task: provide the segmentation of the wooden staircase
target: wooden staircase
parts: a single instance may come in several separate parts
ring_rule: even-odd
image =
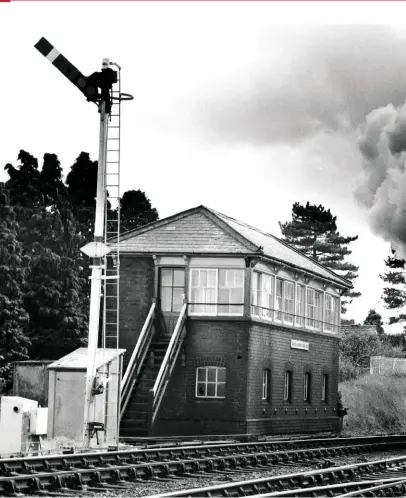
[[[173,369],[186,333],[187,303],[185,301],[171,337],[163,337],[157,341],[151,341],[155,330],[154,325],[156,318],[155,303],[153,303],[132,355],[122,382],[121,394],[120,423],[120,437],[144,437],[153,435],[155,420]]]
[[[125,437],[144,437],[148,436],[148,403],[149,391],[153,388],[169,344],[169,340],[151,343],[146,357],[141,368],[139,379],[135,385],[120,424],[120,436]]]

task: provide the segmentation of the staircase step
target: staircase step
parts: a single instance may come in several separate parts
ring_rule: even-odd
[[[120,426],[120,428],[125,429],[135,429],[133,430],[142,429],[147,429],[148,427],[148,421],[146,420],[132,420],[126,421],[128,420],[122,420]]]
[[[147,437],[148,435],[148,430],[146,429],[131,429],[125,428],[121,429],[120,427],[120,436],[125,438],[126,437]]]

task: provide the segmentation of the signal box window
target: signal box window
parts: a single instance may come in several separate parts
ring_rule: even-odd
[[[161,268],[160,288],[161,310],[165,312],[180,312],[182,308],[185,283],[185,269],[173,269]]]
[[[197,367],[196,384],[196,397],[201,398],[225,398],[225,379],[226,369],[223,367]]]

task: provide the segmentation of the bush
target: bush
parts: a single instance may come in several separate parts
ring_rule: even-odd
[[[346,357],[340,357],[339,366],[339,381],[342,382],[356,379],[364,375],[369,374],[370,369],[368,368],[358,366],[354,364],[351,360]]]
[[[340,391],[342,395],[342,402],[345,407],[348,407],[348,414],[344,419],[343,434],[376,434],[406,432],[406,377],[388,377],[369,375],[357,379],[344,382],[340,384]]]

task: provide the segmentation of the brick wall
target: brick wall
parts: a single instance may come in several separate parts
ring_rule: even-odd
[[[248,337],[248,322],[227,321],[221,322],[189,319],[187,323],[187,333],[184,344],[186,358],[185,366],[181,366],[181,358],[179,357],[173,372],[159,412],[156,433],[160,435],[165,434],[177,435],[182,434],[221,434],[242,433],[246,432],[246,388]],[[222,399],[212,399],[196,398],[195,394],[196,376],[196,369],[200,366],[226,366],[226,397]]]
[[[249,361],[247,385],[247,432],[283,433],[325,431],[336,430],[338,421],[336,413],[337,404],[339,339],[336,337],[268,325],[252,324],[250,328],[248,352]],[[291,402],[283,400],[284,380],[284,372],[288,369],[293,370],[292,397]],[[262,369],[270,369],[270,401],[262,401]],[[303,401],[303,379],[305,371],[311,374],[310,402]],[[321,380],[323,372],[328,374],[328,402],[321,402]],[[291,348],[291,339],[309,342],[309,351]]]
[[[120,347],[127,349],[124,359],[124,364],[126,365],[133,350],[152,303],[154,283],[154,264],[152,258],[147,257],[145,258],[120,255]]]

